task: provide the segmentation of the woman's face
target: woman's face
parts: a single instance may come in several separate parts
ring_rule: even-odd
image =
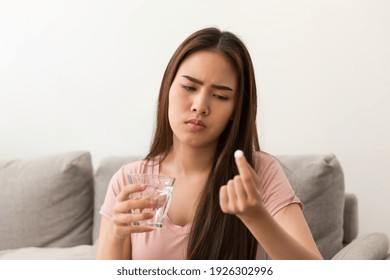
[[[174,144],[178,142],[192,146],[199,147],[217,144],[219,137],[223,131],[233,115],[235,101],[237,88],[237,74],[227,58],[224,54],[218,51],[209,50],[207,51],[200,51],[192,54],[183,61],[179,67],[169,92],[169,104],[168,115],[171,128],[172,128]]]

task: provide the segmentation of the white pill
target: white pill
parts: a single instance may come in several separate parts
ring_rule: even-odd
[[[244,154],[242,150],[236,150],[234,154],[234,156],[235,158],[242,157]]]

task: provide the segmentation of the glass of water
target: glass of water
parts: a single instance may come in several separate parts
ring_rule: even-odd
[[[129,199],[138,200],[143,199],[147,199],[151,200],[155,202],[155,208],[142,208],[132,209],[131,212],[136,214],[145,213],[153,213],[153,217],[150,219],[141,221],[133,222],[132,225],[137,226],[147,226],[152,227],[161,228],[168,211],[170,205],[173,186],[175,179],[174,177],[156,175],[146,174],[128,174],[128,182],[131,184],[145,184],[147,188],[143,191],[130,194]]]

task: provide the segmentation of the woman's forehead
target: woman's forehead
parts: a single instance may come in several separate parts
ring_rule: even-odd
[[[185,58],[180,65],[177,72],[177,77],[182,77],[180,76],[186,75],[207,83],[207,82],[220,83],[226,83],[235,88],[237,81],[237,75],[236,71],[225,54],[219,51],[209,50],[205,51],[199,51],[192,54]]]

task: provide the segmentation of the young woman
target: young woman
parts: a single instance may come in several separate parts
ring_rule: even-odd
[[[179,46],[167,66],[162,82],[158,101],[156,130],[149,154],[144,160],[125,165],[112,177],[101,212],[102,217],[97,255],[97,259],[264,259],[267,253],[271,259],[322,259],[302,213],[302,204],[295,195],[281,167],[272,156],[260,151],[256,126],[257,97],[254,71],[250,56],[244,44],[234,34],[207,27],[192,34]],[[151,201],[143,200],[128,200],[131,193],[142,191],[143,186],[135,184],[128,184],[127,174],[136,172],[168,175],[176,178],[173,190],[171,206],[161,229],[137,226],[132,226],[133,222],[149,219],[149,214],[130,214],[131,209],[152,207]]]

